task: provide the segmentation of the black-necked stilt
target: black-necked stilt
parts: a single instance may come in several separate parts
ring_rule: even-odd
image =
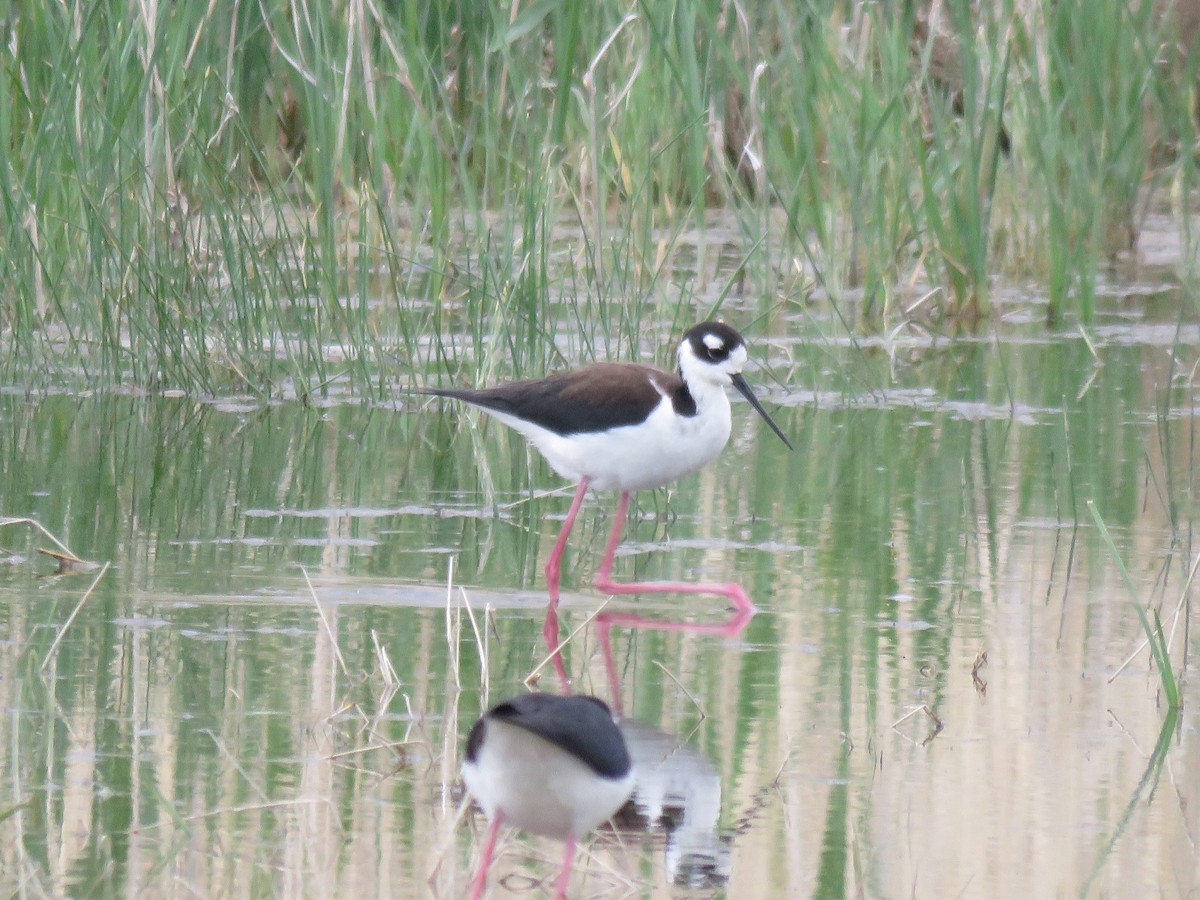
[[[578,489],[545,568],[552,608],[559,598],[560,562],[569,535],[588,488],[620,490],[621,495],[595,583],[600,590],[614,594],[651,593],[714,593],[727,597],[739,613],[752,614],[754,607],[740,585],[661,582],[615,584],[611,578],[613,558],[622,532],[631,491],[661,487],[705,465],[719,454],[731,434],[731,409],[724,387],[732,383],[791,450],[790,442],[755,397],[741,373],[749,356],[743,338],[727,324],[709,321],[688,329],[678,348],[678,370],[674,373],[635,363],[597,363],[578,370],[481,389],[425,389],[425,393],[458,399],[479,407],[528,438],[560,475],[578,481]]]
[[[467,788],[491,822],[470,897],[475,900],[482,896],[500,825],[508,824],[528,832],[566,841],[565,858],[554,896],[564,897],[577,840],[608,819],[627,801],[633,786],[633,771],[625,740],[608,707],[598,698],[580,695],[567,696],[533,693],[515,697],[493,707],[476,722],[469,733],[462,773]]]

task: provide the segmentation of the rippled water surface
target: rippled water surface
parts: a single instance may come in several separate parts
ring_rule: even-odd
[[[796,449],[791,455],[740,400],[731,444],[719,461],[666,491],[639,494],[617,562],[617,578],[740,581],[761,610],[738,635],[654,629],[653,622],[726,623],[721,597],[614,597],[603,609],[649,620],[604,631],[588,620],[607,600],[590,586],[615,498],[601,494],[586,505],[566,556],[562,632],[571,687],[596,693],[619,710],[640,769],[634,802],[580,854],[572,896],[884,897],[1181,896],[1199,889],[1200,750],[1194,701],[1171,712],[1136,607],[1159,612],[1182,697],[1195,700],[1196,611],[1186,584],[1195,558],[1197,333],[1123,313],[1088,333],[1009,330],[970,342],[756,341],[755,356],[786,379],[753,378]],[[56,574],[52,540],[27,522],[0,526],[0,890],[26,896],[462,896],[478,853],[484,822],[465,808],[457,776],[465,733],[486,704],[527,688],[562,690],[542,639],[545,560],[570,501],[570,489],[496,422],[397,392],[393,404],[303,404],[158,396],[0,394],[0,515],[33,518],[93,568]],[[546,896],[561,858],[558,844],[509,835],[492,870],[492,896]]]

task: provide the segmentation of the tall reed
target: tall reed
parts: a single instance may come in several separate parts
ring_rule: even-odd
[[[9,19],[1,54],[12,85],[0,107],[3,290],[0,372],[7,381],[68,380],[307,395],[346,382],[357,390],[380,390],[388,372],[409,378],[424,367],[535,370],[563,356],[616,355],[725,305],[750,318],[823,297],[853,330],[892,326],[930,289],[941,315],[985,316],[994,277],[1046,277],[1053,317],[1093,315],[1097,273],[1138,231],[1144,184],[1190,186],[1190,154],[1151,155],[1157,146],[1187,146],[1194,129],[1180,83],[1195,83],[1195,66],[1158,64],[1169,29],[1146,5],[1095,8],[1075,2],[907,3],[895,15],[872,4],[827,1],[790,7],[698,0],[630,6],[330,3],[222,0],[203,5],[84,0],[32,9]]]

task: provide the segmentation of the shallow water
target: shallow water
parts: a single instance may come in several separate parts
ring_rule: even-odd
[[[1197,333],[1124,315],[1102,320],[1088,336],[1008,327],[1000,339],[943,343],[915,335],[880,344],[761,340],[756,357],[794,372],[764,398],[797,448],[791,455],[739,400],[733,440],[718,462],[665,492],[640,494],[617,562],[618,579],[738,580],[762,610],[736,637],[615,626],[606,645],[590,617],[605,601],[590,585],[615,497],[601,496],[586,505],[566,556],[562,631],[571,683],[619,707],[642,769],[636,801],[580,855],[572,896],[672,896],[671,881],[698,897],[1179,895],[1199,888],[1200,758],[1195,703],[1169,714],[1130,594],[1088,506],[1106,523],[1140,602],[1159,609],[1184,698],[1197,690],[1189,659],[1197,616],[1184,588],[1194,557]],[[80,556],[110,567],[62,575],[35,549],[53,544],[26,523],[0,527],[0,889],[26,895],[463,896],[484,827],[463,805],[457,774],[464,736],[484,706],[520,690],[532,672],[541,689],[561,690],[542,641],[545,561],[571,493],[504,428],[450,406],[414,402],[399,392],[388,407],[155,397],[0,394],[0,513],[37,519]],[[561,849],[552,842],[511,836],[492,870],[493,897],[525,892],[556,873]],[[720,597],[615,597],[603,610],[706,625],[729,618]]]

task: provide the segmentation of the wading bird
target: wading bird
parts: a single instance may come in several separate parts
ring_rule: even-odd
[[[581,369],[479,389],[427,388],[423,393],[460,400],[477,407],[519,432],[537,448],[556,472],[579,485],[545,568],[552,610],[558,603],[561,560],[569,535],[588,489],[620,491],[620,499],[594,585],[609,594],[659,593],[709,593],[725,596],[744,618],[755,612],[752,602],[740,586],[733,583],[640,582],[618,583],[611,579],[613,559],[624,526],[631,491],[658,488],[708,464],[725,447],[731,432],[731,407],[724,387],[731,384],[744,396],[790,450],[793,446],[755,397],[741,373],[749,357],[744,340],[731,326],[710,320],[688,329],[679,346],[677,372],[668,372],[646,365],[624,362],[592,364]]]
[[[506,824],[534,834],[566,841],[564,863],[556,885],[555,898],[564,898],[577,841],[616,813],[630,796],[633,785],[633,770],[625,740],[606,705],[596,697],[531,693],[512,698],[493,707],[474,724],[468,737],[462,775],[467,788],[491,823],[470,895],[471,900],[479,900],[483,893],[500,826]]]

